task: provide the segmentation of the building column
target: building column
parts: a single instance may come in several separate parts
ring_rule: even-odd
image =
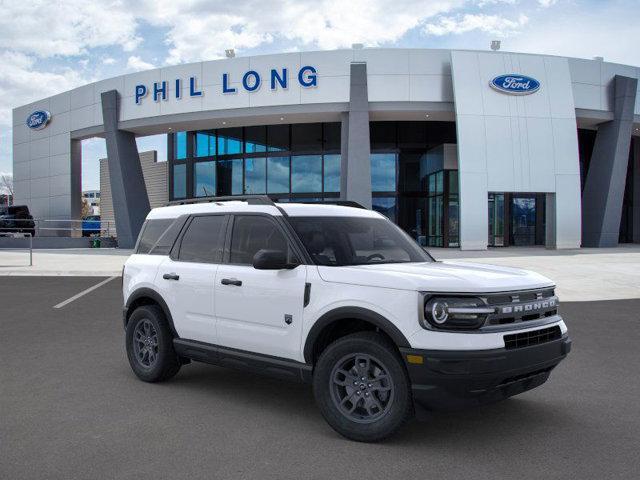
[[[143,223],[150,208],[134,133],[118,129],[119,94],[115,89],[101,94],[102,107],[113,207],[119,248],[133,248]]]
[[[618,245],[621,216],[634,114],[637,79],[615,75],[614,80],[614,119],[599,126],[582,197],[582,247],[614,247]]]
[[[342,117],[341,140],[341,173],[340,188],[342,200],[354,201],[370,209],[372,205],[372,198],[370,156],[369,109],[368,99],[366,63],[352,63],[350,70],[350,92],[349,111],[344,113]]]

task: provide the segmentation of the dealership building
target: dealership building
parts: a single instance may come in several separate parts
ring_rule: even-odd
[[[13,147],[15,203],[28,205],[34,217],[54,220],[79,219],[81,208],[81,140],[93,137],[106,138],[109,188],[120,247],[131,247],[150,206],[149,198],[135,139],[142,136],[167,133],[167,167],[163,174],[169,200],[264,193],[280,201],[321,201],[352,200],[385,214],[424,246],[484,249],[489,246],[544,245],[550,248],[602,247],[640,241],[640,97],[638,90],[640,68],[594,60],[489,51],[355,48],[348,50],[291,53],[235,58],[179,65],[124,75],[90,84],[13,110]]]

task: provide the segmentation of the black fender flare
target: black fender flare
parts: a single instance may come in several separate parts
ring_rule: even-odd
[[[368,309],[360,307],[339,307],[324,314],[318,319],[308,333],[305,343],[303,353],[306,362],[311,364],[313,360],[313,352],[314,346],[321,333],[326,327],[335,322],[346,319],[355,319],[365,321],[377,327],[391,338],[398,347],[410,348],[410,344],[402,332],[389,320],[378,313]]]
[[[137,289],[129,296],[124,308],[123,317],[124,327],[126,328],[129,316],[132,312],[130,311],[131,305],[141,298],[149,298],[159,305],[170,325],[171,331],[175,338],[179,338],[179,337],[175,328],[172,316],[168,306],[160,294],[152,289],[144,287]]]

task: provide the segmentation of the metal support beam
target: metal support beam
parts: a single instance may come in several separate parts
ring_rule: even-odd
[[[369,110],[366,63],[352,63],[350,71],[350,94],[349,111],[342,118],[342,146],[341,194],[341,199],[345,200],[354,201],[368,208],[372,207],[371,187],[370,150],[369,117]]]
[[[620,224],[634,114],[637,79],[615,75],[614,80],[614,119],[599,126],[582,197],[582,247],[613,247],[618,245]]]
[[[119,94],[115,89],[101,94],[103,117],[112,197],[116,228],[118,235],[118,247],[123,248],[133,248],[143,223],[150,209],[149,202],[134,134],[129,132],[118,129]]]

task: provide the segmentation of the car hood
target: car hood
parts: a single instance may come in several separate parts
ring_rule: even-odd
[[[329,282],[407,290],[443,292],[478,293],[520,290],[546,287],[555,285],[551,280],[534,272],[515,268],[472,263],[448,261],[444,262],[436,262],[387,264],[335,267],[319,266],[318,270],[322,279]]]

